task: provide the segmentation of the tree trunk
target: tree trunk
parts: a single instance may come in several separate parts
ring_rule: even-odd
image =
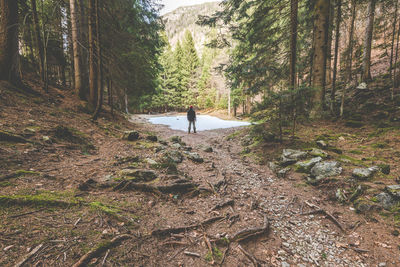
[[[0,80],[6,80],[14,84],[19,84],[21,81],[19,73],[18,60],[19,55],[18,46],[18,32],[19,28],[18,13],[18,2],[14,0],[0,0]]]
[[[398,0],[395,0],[395,9],[393,19],[392,29],[393,27],[392,34],[391,47],[390,62],[390,66],[389,70],[390,72],[390,76],[392,80],[392,84],[394,79],[393,74],[393,65],[394,47],[396,31],[397,20],[398,4]],[[395,99],[394,98],[394,89],[392,86],[391,95],[391,100]]]
[[[297,49],[297,27],[298,23],[297,19],[298,11],[298,0],[291,0],[291,28],[290,49],[290,79],[289,86],[293,89],[297,88],[296,87],[296,65],[297,53],[296,55]]]
[[[332,0],[330,4],[329,24],[328,32],[327,51],[327,60],[326,79],[326,83],[327,85],[331,85],[332,81],[332,52],[333,32],[334,12],[334,3],[332,2],[337,2],[337,0]]]
[[[95,0],[95,7],[94,5],[95,13],[95,19],[96,39],[96,43],[95,41],[96,47],[96,51],[97,59],[96,57],[97,63],[97,99],[96,108],[93,117],[94,120],[96,120],[101,110],[103,101],[103,89],[102,68],[102,64],[101,43],[100,33],[99,14],[99,0]]]
[[[399,25],[398,27],[399,29],[397,33],[396,47],[395,54],[394,67],[392,83],[392,90],[393,100],[394,98],[394,91],[397,84],[395,83],[397,82],[396,77],[397,67],[398,53],[399,47],[400,29],[400,22],[399,20]]]
[[[332,82],[331,95],[330,110],[332,114],[335,114],[334,109],[335,98],[336,88],[336,79],[337,71],[338,53],[340,36],[340,32],[341,14],[341,10],[342,0],[337,0],[337,14],[336,19],[335,40],[335,45],[334,58],[333,73]]]
[[[312,85],[316,90],[314,97],[313,109],[311,113],[311,117],[315,118],[321,116],[325,103],[324,99],[325,97],[326,71],[327,45],[329,22],[330,0],[317,0],[315,7],[315,21],[314,26],[315,36],[314,45],[315,49],[313,61],[313,70]]]
[[[361,80],[364,81],[370,81],[371,79],[371,74],[370,70],[371,62],[371,53],[373,34],[373,25],[374,21],[375,9],[376,0],[370,0],[368,7],[368,22],[365,34],[364,47],[363,61],[362,68],[362,75]]]
[[[349,39],[348,46],[348,53],[347,68],[346,73],[347,71],[346,83],[347,85],[344,86],[342,94],[340,110],[340,115],[342,118],[344,111],[344,106],[345,98],[347,87],[350,82],[351,84],[352,74],[352,69],[353,49],[354,28],[354,27],[356,15],[356,0],[352,0],[351,5],[352,14],[351,15],[351,22],[349,36],[348,41]]]
[[[98,92],[98,75],[97,56],[96,52],[97,50],[96,43],[96,39],[97,33],[96,33],[95,10],[95,0],[89,0],[88,10],[89,18],[88,16],[89,22],[88,26],[89,40],[89,97],[89,101],[93,109],[96,109]]]
[[[32,20],[33,26],[34,40],[37,52],[40,76],[41,76],[41,80],[44,81],[44,66],[43,49],[43,45],[41,36],[39,28],[39,24],[38,17],[37,13],[36,0],[31,0],[32,12]]]
[[[81,61],[80,50],[78,40],[78,29],[77,12],[75,2],[75,0],[70,0],[70,12],[71,20],[72,40],[73,48],[74,76],[74,80],[75,90],[80,99],[85,100],[86,96],[82,85],[82,79],[81,68],[80,59]]]

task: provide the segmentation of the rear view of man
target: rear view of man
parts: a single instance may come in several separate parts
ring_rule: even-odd
[[[188,132],[189,134],[191,130],[191,126],[193,123],[193,129],[195,134],[196,132],[196,128],[195,124],[196,118],[196,114],[193,108],[193,106],[190,106],[190,107],[187,113],[187,118],[189,122]]]

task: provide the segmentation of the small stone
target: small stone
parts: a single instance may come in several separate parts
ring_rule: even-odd
[[[157,142],[158,141],[158,137],[154,135],[150,135],[146,137],[146,139],[153,142]]]
[[[355,168],[352,172],[352,176],[360,180],[367,180],[371,178],[373,174],[374,173],[372,169],[368,168]]]
[[[204,160],[198,153],[194,152],[185,152],[186,155],[188,159],[192,160],[194,162],[199,163],[203,163],[204,161]]]
[[[368,88],[366,83],[364,82],[360,83],[356,88],[356,89],[361,90],[367,90]]]
[[[122,139],[130,141],[135,141],[139,139],[139,133],[136,131],[125,131],[123,135]]]
[[[210,153],[213,152],[213,148],[209,146],[203,149],[205,150],[202,151]]]
[[[384,262],[382,262],[377,265],[380,267],[386,267],[386,263]]]
[[[286,168],[285,168],[281,170],[280,169],[277,173],[277,176],[281,178],[285,178],[287,174],[291,169],[292,168],[288,167]]]
[[[316,140],[316,143],[319,147],[324,148],[328,147],[327,146],[326,142],[322,140],[318,140],[317,142]]]
[[[290,264],[286,262],[281,262],[281,267],[290,267]]]
[[[46,143],[52,143],[52,142],[49,136],[42,136],[42,140]]]
[[[328,154],[324,151],[320,149],[316,148],[314,148],[308,153],[312,156],[316,157],[327,158],[328,156]]]
[[[154,160],[150,158],[147,158],[145,159],[148,164],[153,165],[157,165],[158,163]]]

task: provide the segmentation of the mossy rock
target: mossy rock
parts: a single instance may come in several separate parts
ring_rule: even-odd
[[[354,208],[355,208],[357,213],[367,213],[369,212],[381,210],[382,208],[381,206],[377,204],[370,200],[363,198],[358,198],[354,203]]]
[[[319,162],[323,161],[321,157],[317,157],[309,160],[298,162],[294,165],[295,169],[296,172],[305,173],[309,173],[312,167]]]
[[[350,120],[348,121],[346,121],[345,124],[346,127],[355,128],[360,128],[364,126],[364,123],[360,122],[361,121]]]
[[[154,135],[149,135],[145,138],[148,140],[153,142],[157,142],[158,141],[158,137]]]

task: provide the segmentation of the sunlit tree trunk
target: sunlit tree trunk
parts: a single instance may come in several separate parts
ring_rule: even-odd
[[[98,77],[97,60],[97,56],[96,52],[97,50],[96,43],[96,39],[97,33],[96,33],[95,10],[95,0],[89,0],[88,11],[89,18],[88,30],[89,52],[89,101],[93,109],[96,109],[98,90],[98,83],[97,81]]]
[[[96,120],[101,110],[103,102],[103,90],[102,63],[101,42],[100,32],[99,13],[99,0],[95,0],[95,5],[94,9],[95,13],[95,18],[96,40],[95,42],[96,46],[96,53],[97,59],[96,57],[97,65],[97,100],[96,107],[95,111],[93,115],[93,119]]]
[[[352,75],[352,69],[353,49],[354,28],[354,26],[356,15],[356,1],[358,0],[352,0],[351,5],[351,11],[352,9],[350,28],[348,41],[348,51],[347,68],[346,72],[347,74],[346,81],[347,85],[344,86],[342,93],[341,103],[340,110],[340,115],[342,118],[344,111],[344,105],[346,92],[348,84],[351,83]]]
[[[390,72],[390,76],[392,80],[392,84],[394,79],[393,74],[393,63],[394,49],[396,30],[397,22],[398,4],[398,0],[395,0],[395,9],[393,18],[392,31],[391,49],[390,62],[390,66],[389,70]],[[391,94],[391,98],[393,101],[394,97],[394,87],[392,87]]]
[[[37,13],[36,0],[31,0],[32,12],[32,20],[33,26],[34,40],[36,48],[37,56],[38,58],[39,70],[41,77],[42,81],[44,81],[44,65],[43,50],[43,46],[42,39],[40,34],[38,17]]]
[[[296,64],[297,54],[296,56],[297,48],[297,27],[298,23],[297,19],[298,11],[298,0],[291,0],[291,26],[290,35],[291,33],[290,42],[290,87],[295,90],[296,84]]]
[[[337,7],[335,35],[335,44],[334,59],[333,72],[331,94],[330,110],[332,114],[335,114],[334,109],[335,98],[336,88],[337,65],[338,59],[338,53],[340,37],[340,33],[341,15],[341,10],[342,0],[337,0]]]
[[[82,79],[80,59],[80,50],[78,40],[78,29],[77,12],[75,0],[70,0],[70,7],[71,25],[71,29],[72,33],[71,33],[73,49],[74,72],[74,80],[75,90],[79,97],[83,100],[86,98],[84,90],[82,86]]]
[[[317,0],[315,7],[315,18],[314,29],[315,33],[314,48],[313,69],[312,86],[316,89],[314,96],[313,108],[311,113],[311,117],[315,118],[321,116],[324,106],[325,91],[326,79],[326,69],[327,47],[329,22],[330,0]]]
[[[366,31],[365,33],[364,46],[363,62],[362,67],[362,81],[370,81],[371,79],[371,74],[370,70],[371,62],[371,51],[372,45],[374,17],[375,13],[375,8],[376,0],[370,0],[368,7],[368,21]]]

